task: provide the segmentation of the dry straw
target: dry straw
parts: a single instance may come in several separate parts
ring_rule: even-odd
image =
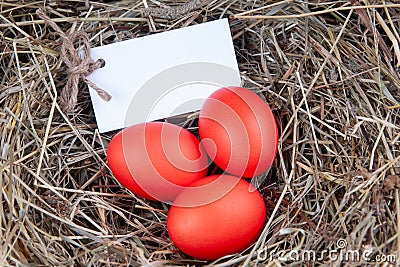
[[[337,249],[338,241],[346,241],[348,251],[373,251],[370,256],[383,255],[400,257],[400,203],[399,198],[400,148],[399,109],[400,105],[399,50],[400,8],[398,3],[381,1],[225,1],[136,1],[72,1],[2,1],[0,5],[0,266],[183,266],[206,265],[225,266],[348,265],[361,265],[366,262],[362,257],[354,262],[341,258],[320,257],[324,250]],[[229,16],[239,67],[246,86],[265,95],[276,116],[281,137],[277,159],[267,176],[257,180],[268,207],[268,220],[261,236],[252,247],[240,254],[228,256],[215,262],[200,261],[179,253],[168,238],[165,224],[168,205],[146,201],[131,194],[116,183],[105,163],[105,150],[113,133],[98,134],[86,84],[80,82],[75,113],[67,114],[59,107],[60,94],[68,79],[68,72],[59,52],[64,40],[34,12],[41,7],[64,33],[72,34],[81,30],[87,34],[92,47],[129,39]],[[257,257],[266,247],[268,251],[314,251],[318,257],[309,261],[294,262],[276,258]],[[196,114],[178,122],[196,133]]]

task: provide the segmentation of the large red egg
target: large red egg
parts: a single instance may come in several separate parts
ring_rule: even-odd
[[[231,175],[213,175],[194,182],[191,186],[193,188],[187,188],[180,193],[175,200],[169,211],[167,221],[167,227],[169,235],[175,246],[185,253],[195,258],[207,260],[214,260],[226,255],[242,252],[255,242],[262,230],[266,216],[266,208],[261,194],[252,186],[246,181]]]
[[[193,134],[186,130],[173,124],[157,122],[149,122],[128,127],[118,133],[111,141],[107,150],[107,158],[109,167],[114,175],[124,187],[136,194],[147,199],[156,200],[167,202],[172,201],[177,195],[183,189],[198,179],[206,176],[207,172],[208,159],[205,152],[202,152],[199,141]]]
[[[276,155],[278,142],[278,132],[276,123],[272,112],[267,103],[255,93],[246,88],[236,87],[226,87],[215,91],[205,102],[200,112],[199,121],[199,133],[204,147],[206,151],[216,164],[227,172],[237,176],[248,178],[262,174],[270,168]]]

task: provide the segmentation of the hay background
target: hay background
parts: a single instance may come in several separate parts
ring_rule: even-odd
[[[312,249],[319,252],[330,248],[335,250],[338,238],[346,239],[349,249],[372,249],[375,254],[396,254],[400,252],[399,157],[399,102],[400,98],[399,49],[400,7],[395,5],[387,9],[371,7],[353,10],[349,1],[210,1],[208,5],[193,10],[183,17],[147,19],[138,11],[147,4],[151,7],[177,6],[183,3],[179,1],[62,1],[1,1],[0,9],[0,266],[152,266],[181,265],[186,266],[212,264],[220,266],[243,265],[251,266],[257,263],[257,249],[267,246],[271,249]],[[36,8],[42,8],[65,31],[83,29],[92,37],[91,46],[111,43],[250,11],[247,15],[267,15],[273,17],[237,18],[230,21],[238,61],[245,86],[264,93],[276,116],[281,135],[279,154],[270,173],[257,181],[269,207],[267,227],[255,246],[242,254],[224,258],[214,263],[196,260],[178,253],[168,238],[165,224],[168,206],[139,199],[119,186],[111,175],[105,162],[105,150],[112,134],[98,134],[87,88],[83,83],[79,97],[79,110],[73,114],[65,114],[55,99],[66,82],[66,69],[59,57],[60,38],[35,15]],[[267,261],[259,265],[350,265],[354,263],[324,260],[308,262]],[[364,0],[360,5],[383,5],[384,1]],[[184,124],[196,131],[196,120],[190,117]]]

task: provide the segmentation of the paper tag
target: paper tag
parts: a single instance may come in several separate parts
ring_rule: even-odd
[[[104,89],[112,95],[112,99],[108,102],[101,99],[91,87],[90,93],[98,126],[100,133],[119,129],[139,123],[161,119],[193,111],[199,110],[207,97],[216,90],[225,86],[240,86],[241,81],[227,18],[197,25],[111,44],[90,49],[94,60],[101,58],[105,60],[105,66],[93,72],[88,78],[98,86]]]

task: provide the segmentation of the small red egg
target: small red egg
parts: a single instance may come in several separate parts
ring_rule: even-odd
[[[172,124],[157,122],[149,122],[131,126],[119,132],[111,141],[107,150],[107,156],[108,164],[112,172],[122,185],[132,192],[142,197],[153,200],[157,200],[167,202],[171,201],[186,187],[198,179],[206,176],[207,172],[208,159],[205,152],[202,152],[200,144],[197,138],[187,130]]]
[[[239,253],[243,251],[253,244],[260,234],[262,230],[266,216],[266,208],[262,196],[251,184],[244,180],[234,176],[224,175],[215,175],[204,178],[193,183],[190,188],[184,189],[176,198],[168,213],[167,224],[168,233],[175,246],[185,253],[195,258],[207,260],[214,260],[230,254]]]
[[[225,87],[216,91],[207,98],[200,112],[199,119],[199,132],[202,143],[206,151],[216,164],[227,172],[237,176],[248,178],[262,174],[270,168],[276,155],[278,143],[278,129],[272,112],[267,103],[255,93],[246,88],[236,87]]]

